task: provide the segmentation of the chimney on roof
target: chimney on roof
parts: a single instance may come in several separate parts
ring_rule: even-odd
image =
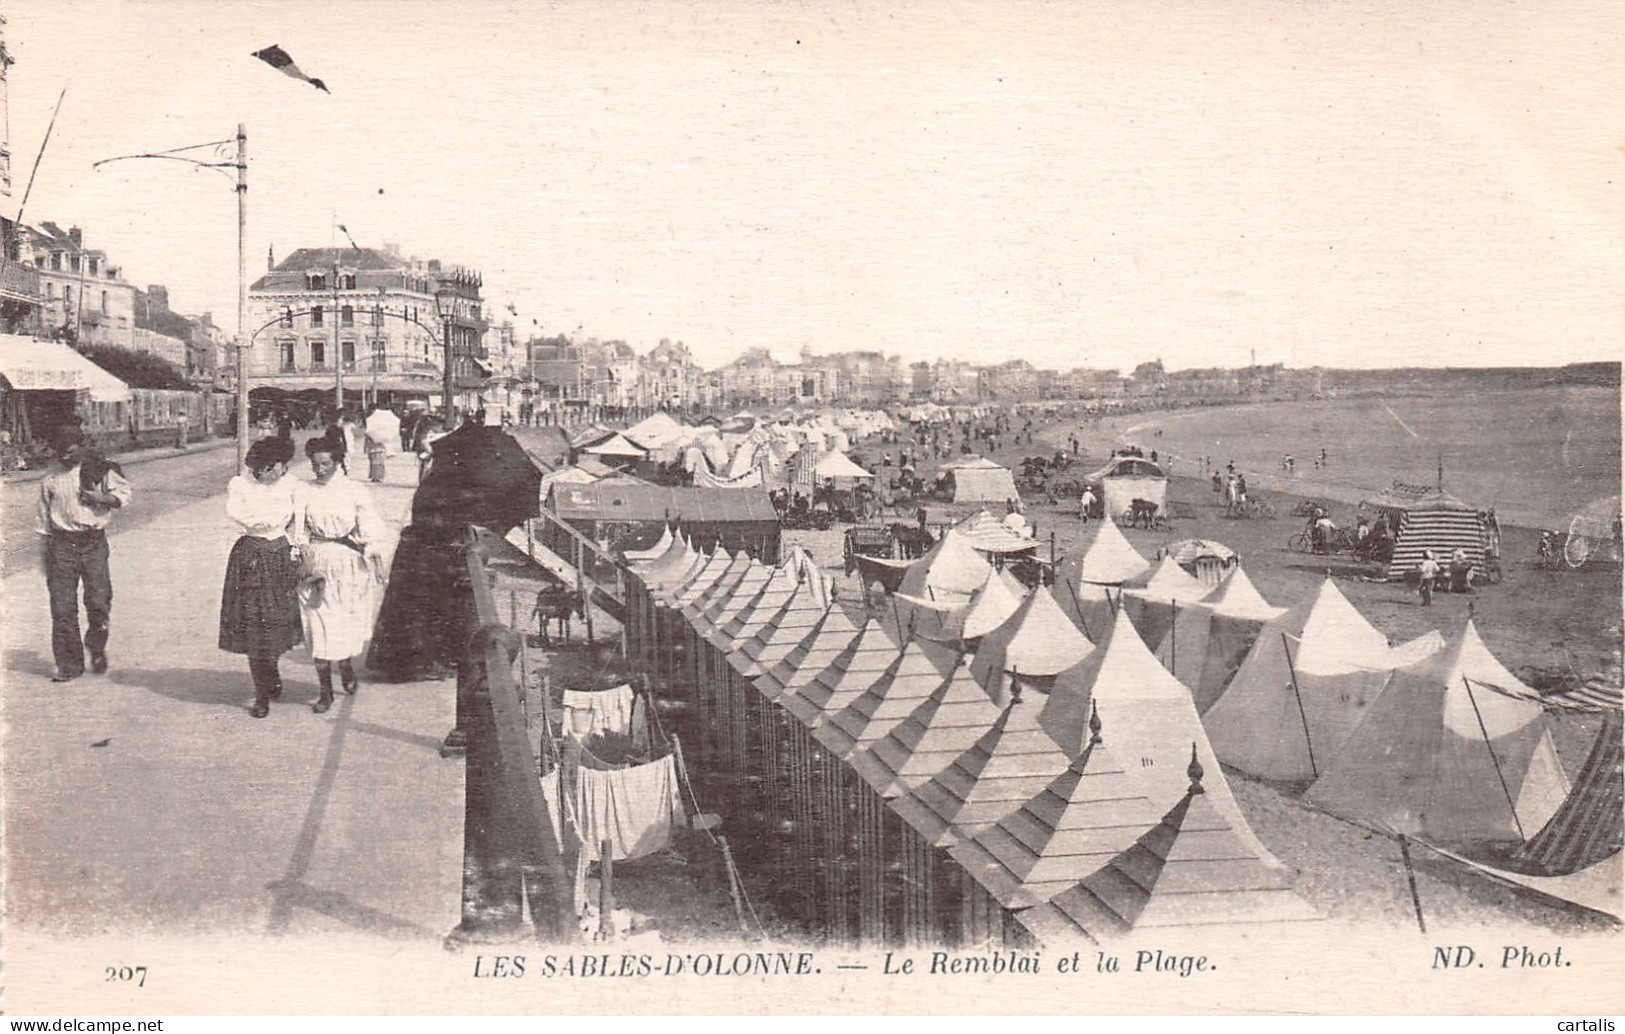
[[[69,229],[68,235],[73,244],[77,248],[82,248],[83,244],[83,237],[81,227],[74,226]]]

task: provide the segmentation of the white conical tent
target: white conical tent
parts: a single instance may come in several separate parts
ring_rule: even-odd
[[[1004,579],[990,572],[990,576],[973,596],[964,617],[960,632],[962,638],[967,641],[981,638],[1001,625],[1020,608],[1024,596],[1012,591]]]
[[[1103,866],[1161,820],[1136,776],[1116,761],[1102,740],[1095,740],[1037,796],[972,838],[953,845],[948,851],[964,870],[1005,908],[1019,909],[1037,905]]]
[[[948,766],[907,795],[890,802],[890,806],[929,843],[943,848],[998,821],[1033,797],[1068,766],[1068,760],[1038,722],[1044,699],[1041,694],[1030,692],[1013,697],[992,727]]]
[[[1315,596],[1299,604],[1281,618],[1264,626],[1233,680],[1202,718],[1221,761],[1256,777],[1283,782],[1307,782],[1318,777],[1382,692],[1396,661],[1386,639],[1359,614],[1328,578]]]
[[[640,550],[627,550],[623,552],[624,559],[633,564],[651,562],[665,555],[675,541],[670,526],[662,524],[662,533],[658,541],[648,549]]]
[[[1272,864],[1279,864],[1254,835],[1225,778],[1187,689],[1155,660],[1124,613],[1119,613],[1110,635],[1086,660],[1056,677],[1041,721],[1068,756],[1076,756],[1088,740],[1087,720],[1094,706],[1102,722],[1110,731],[1113,754],[1139,773],[1153,804],[1159,809],[1171,807],[1189,786],[1185,773],[1193,742],[1202,767],[1210,774],[1206,783],[1208,795],[1247,843]]]
[[[998,703],[1007,699],[1009,679],[1045,680],[1074,665],[1089,655],[1095,647],[1064,614],[1049,593],[1040,590],[1030,593],[1007,620],[982,638],[971,665],[973,673],[980,679]]]
[[[1094,532],[1060,564],[1063,576],[1071,577],[1074,581],[1106,585],[1120,585],[1150,571],[1151,563],[1136,550],[1113,521],[1105,520],[1094,523]]]
[[[1139,931],[1189,930],[1193,932],[1318,920],[1319,916],[1292,888],[1288,878],[1257,854],[1199,784],[1206,773],[1192,765],[1193,784],[1160,822],[1107,864],[1039,906],[1017,913],[1016,919],[1047,947],[1082,941],[1097,943]]]
[[[911,596],[922,597],[942,602],[967,601],[970,595],[984,584],[992,570],[991,564],[960,536],[950,528],[935,545],[908,568],[899,586],[899,591]]]
[[[991,728],[1001,713],[969,669],[968,658],[962,655],[953,673],[927,699],[918,703],[908,716],[891,729],[884,738],[852,758],[853,768],[886,799],[902,795],[941,772]]]
[[[1123,585],[1122,602],[1143,639],[1149,643],[1159,643],[1177,623],[1182,612],[1210,594],[1212,590],[1185,571],[1172,557],[1165,557],[1148,572]]]
[[[1242,567],[1234,567],[1208,596],[1181,612],[1155,650],[1158,657],[1192,692],[1199,713],[1205,713],[1225,690],[1257,639],[1265,623],[1284,616],[1288,610],[1268,604],[1258,592]]]
[[[1386,637],[1369,623],[1337,588],[1331,578],[1323,581],[1300,633],[1301,644],[1293,659],[1296,670],[1303,675],[1338,675],[1361,670],[1380,670],[1391,667],[1386,660],[1389,645]]]
[[[1429,659],[1396,672],[1364,720],[1307,793],[1312,801],[1334,814],[1396,832],[1447,841],[1520,841],[1535,834],[1559,808],[1569,790],[1540,704],[1508,693],[1520,684],[1488,651],[1470,621],[1455,641]]]

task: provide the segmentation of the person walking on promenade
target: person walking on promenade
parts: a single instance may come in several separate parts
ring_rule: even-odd
[[[280,655],[303,640],[298,598],[299,566],[292,554],[288,533],[296,512],[293,482],[285,477],[294,452],[291,442],[277,436],[254,442],[244,462],[248,473],[235,475],[227,485],[226,515],[244,529],[228,559],[221,603],[218,644],[223,651],[247,655],[255,699],[248,713],[255,719],[267,717],[270,701],[283,695],[278,665]]]
[[[105,674],[108,664],[106,649],[109,636],[112,592],[106,531],[114,511],[127,506],[133,492],[120,467],[86,448],[85,434],[76,426],[63,426],[50,435],[50,447],[56,461],[41,482],[35,530],[45,538],[44,557],[52,623],[52,646],[55,668],[52,681],[65,683],[85,673],[85,648],[89,648],[92,671]],[[79,621],[79,588],[82,581],[87,625],[82,639]]]
[[[346,444],[342,432],[330,432],[307,442],[305,449],[315,480],[297,486],[292,542],[301,554],[303,573],[299,591],[304,637],[314,659],[321,695],[311,709],[319,714],[328,711],[333,703],[332,666],[336,660],[345,693],[354,694],[359,686],[351,659],[360,654],[372,631],[374,589],[383,565],[377,549],[382,527],[366,486],[338,474],[343,464]]]

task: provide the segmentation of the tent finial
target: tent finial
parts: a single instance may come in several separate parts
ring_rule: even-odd
[[[1010,678],[1010,684],[1011,698],[1010,702],[1012,705],[1021,702],[1022,682],[1017,678]]]
[[[1204,770],[1198,759],[1196,742],[1193,742],[1191,760],[1187,770],[1187,775],[1192,780],[1188,792],[1193,795],[1200,794],[1205,792],[1201,782],[1204,774]]]
[[[1098,711],[1098,702],[1091,701],[1091,716],[1089,721],[1090,737],[1090,747],[1102,743],[1101,731],[1102,725]]]

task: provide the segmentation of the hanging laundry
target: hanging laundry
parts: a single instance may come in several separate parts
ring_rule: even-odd
[[[670,846],[672,830],[683,821],[674,756],[669,754],[651,763],[607,770],[583,765],[576,770],[576,790],[573,803],[575,828],[582,843],[582,856],[598,860],[603,842],[610,842],[612,858],[616,861],[642,857]],[[552,813],[559,816],[561,792],[557,771],[541,778],[543,794]]]
[[[597,732],[610,732],[622,735],[630,735],[633,700],[631,685],[623,683],[610,689],[598,691],[566,690],[563,695],[563,705],[566,715],[568,731],[583,739]]]

